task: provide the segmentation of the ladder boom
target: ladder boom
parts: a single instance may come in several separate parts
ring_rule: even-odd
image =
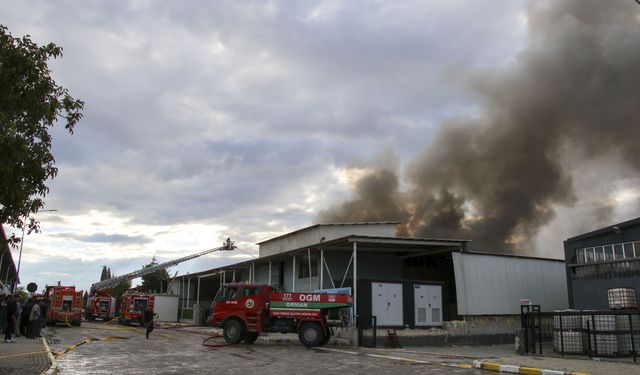
[[[198,253],[172,260],[153,266],[144,268],[122,275],[108,279],[92,284],[91,289],[92,292],[108,288],[111,288],[125,281],[130,280],[153,273],[161,269],[173,266],[185,261],[200,257],[201,256],[218,251],[229,251],[236,248],[235,244],[228,238],[223,244],[223,246],[202,251]]]

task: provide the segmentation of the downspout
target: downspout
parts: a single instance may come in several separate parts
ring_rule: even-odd
[[[354,322],[358,314],[357,313],[357,242],[354,242],[353,247],[353,302],[354,318]]]

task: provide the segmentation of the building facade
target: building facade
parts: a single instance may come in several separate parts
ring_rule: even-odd
[[[568,308],[564,261],[558,260],[468,252],[466,239],[404,238],[396,236],[396,222],[375,223],[321,224],[305,228],[259,243],[259,258],[174,279],[170,288],[180,295],[182,309],[198,308],[200,312],[181,312],[182,316],[199,316],[201,324],[220,285],[232,281],[269,284],[282,291],[299,292],[341,288],[349,288],[354,298],[353,319],[370,320],[375,316],[379,327],[402,328],[434,328],[442,330],[441,340],[450,339],[454,333],[463,336],[482,334],[511,337],[519,326],[520,300],[529,300],[547,310]]]
[[[576,309],[589,309],[604,310],[608,309],[607,289],[616,288],[635,288],[637,296],[640,292],[640,218],[631,220],[606,227],[567,239],[564,244],[567,280],[570,307]]]

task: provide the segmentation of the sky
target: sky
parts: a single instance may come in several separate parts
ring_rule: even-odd
[[[398,171],[398,189],[411,189],[411,170],[438,147],[452,119],[475,119],[487,112],[487,91],[500,85],[477,89],[477,76],[490,76],[498,80],[521,67],[530,50],[541,47],[535,36],[552,29],[528,2],[516,0],[349,1],[6,1],[0,7],[0,21],[15,36],[30,35],[37,44],[52,42],[64,48],[63,57],[49,62],[53,78],[76,98],[85,100],[84,116],[72,135],[55,125],[53,151],[60,174],[50,182],[45,211],[37,214],[43,232],[25,237],[20,272],[21,283],[35,282],[41,287],[59,281],[85,289],[98,280],[104,264],[116,275],[138,270],[155,256],[161,262],[219,246],[228,236],[237,243],[238,251],[207,256],[170,268],[170,274],[196,272],[257,257],[257,242],[314,224],[356,196],[358,180],[380,166]],[[562,240],[586,231],[639,216],[638,165],[620,169],[618,154],[608,153],[578,164],[576,153],[562,153],[559,164],[570,178],[563,180],[573,193],[550,201],[544,216],[526,236],[521,246],[543,257],[562,258]],[[640,17],[634,1],[616,0],[614,10],[635,16],[637,34]],[[593,211],[605,202],[606,210]]]

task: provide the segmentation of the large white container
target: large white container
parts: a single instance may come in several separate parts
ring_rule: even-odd
[[[557,330],[563,329],[561,330],[563,331],[578,330],[582,329],[582,315],[554,315],[554,323],[553,328]],[[556,310],[553,312],[571,312],[576,310]]]
[[[624,309],[635,309],[638,307],[636,297],[635,289],[631,288],[613,288],[608,290],[608,298],[609,308],[613,310]]]
[[[619,356],[618,343],[618,337],[614,334],[590,334],[591,350],[595,355],[602,356]]]
[[[617,320],[615,315],[583,315],[582,318],[582,327],[585,331],[588,327],[590,331],[600,332],[605,331],[616,331],[616,324]]]
[[[172,295],[155,295],[155,303],[154,310],[158,315],[158,321],[165,322],[178,322],[178,315],[179,297]]]
[[[572,354],[573,353],[584,353],[583,337],[582,332],[567,331],[563,332],[556,331],[554,334],[553,343],[553,347],[554,351],[560,352],[562,349],[566,353]]]

